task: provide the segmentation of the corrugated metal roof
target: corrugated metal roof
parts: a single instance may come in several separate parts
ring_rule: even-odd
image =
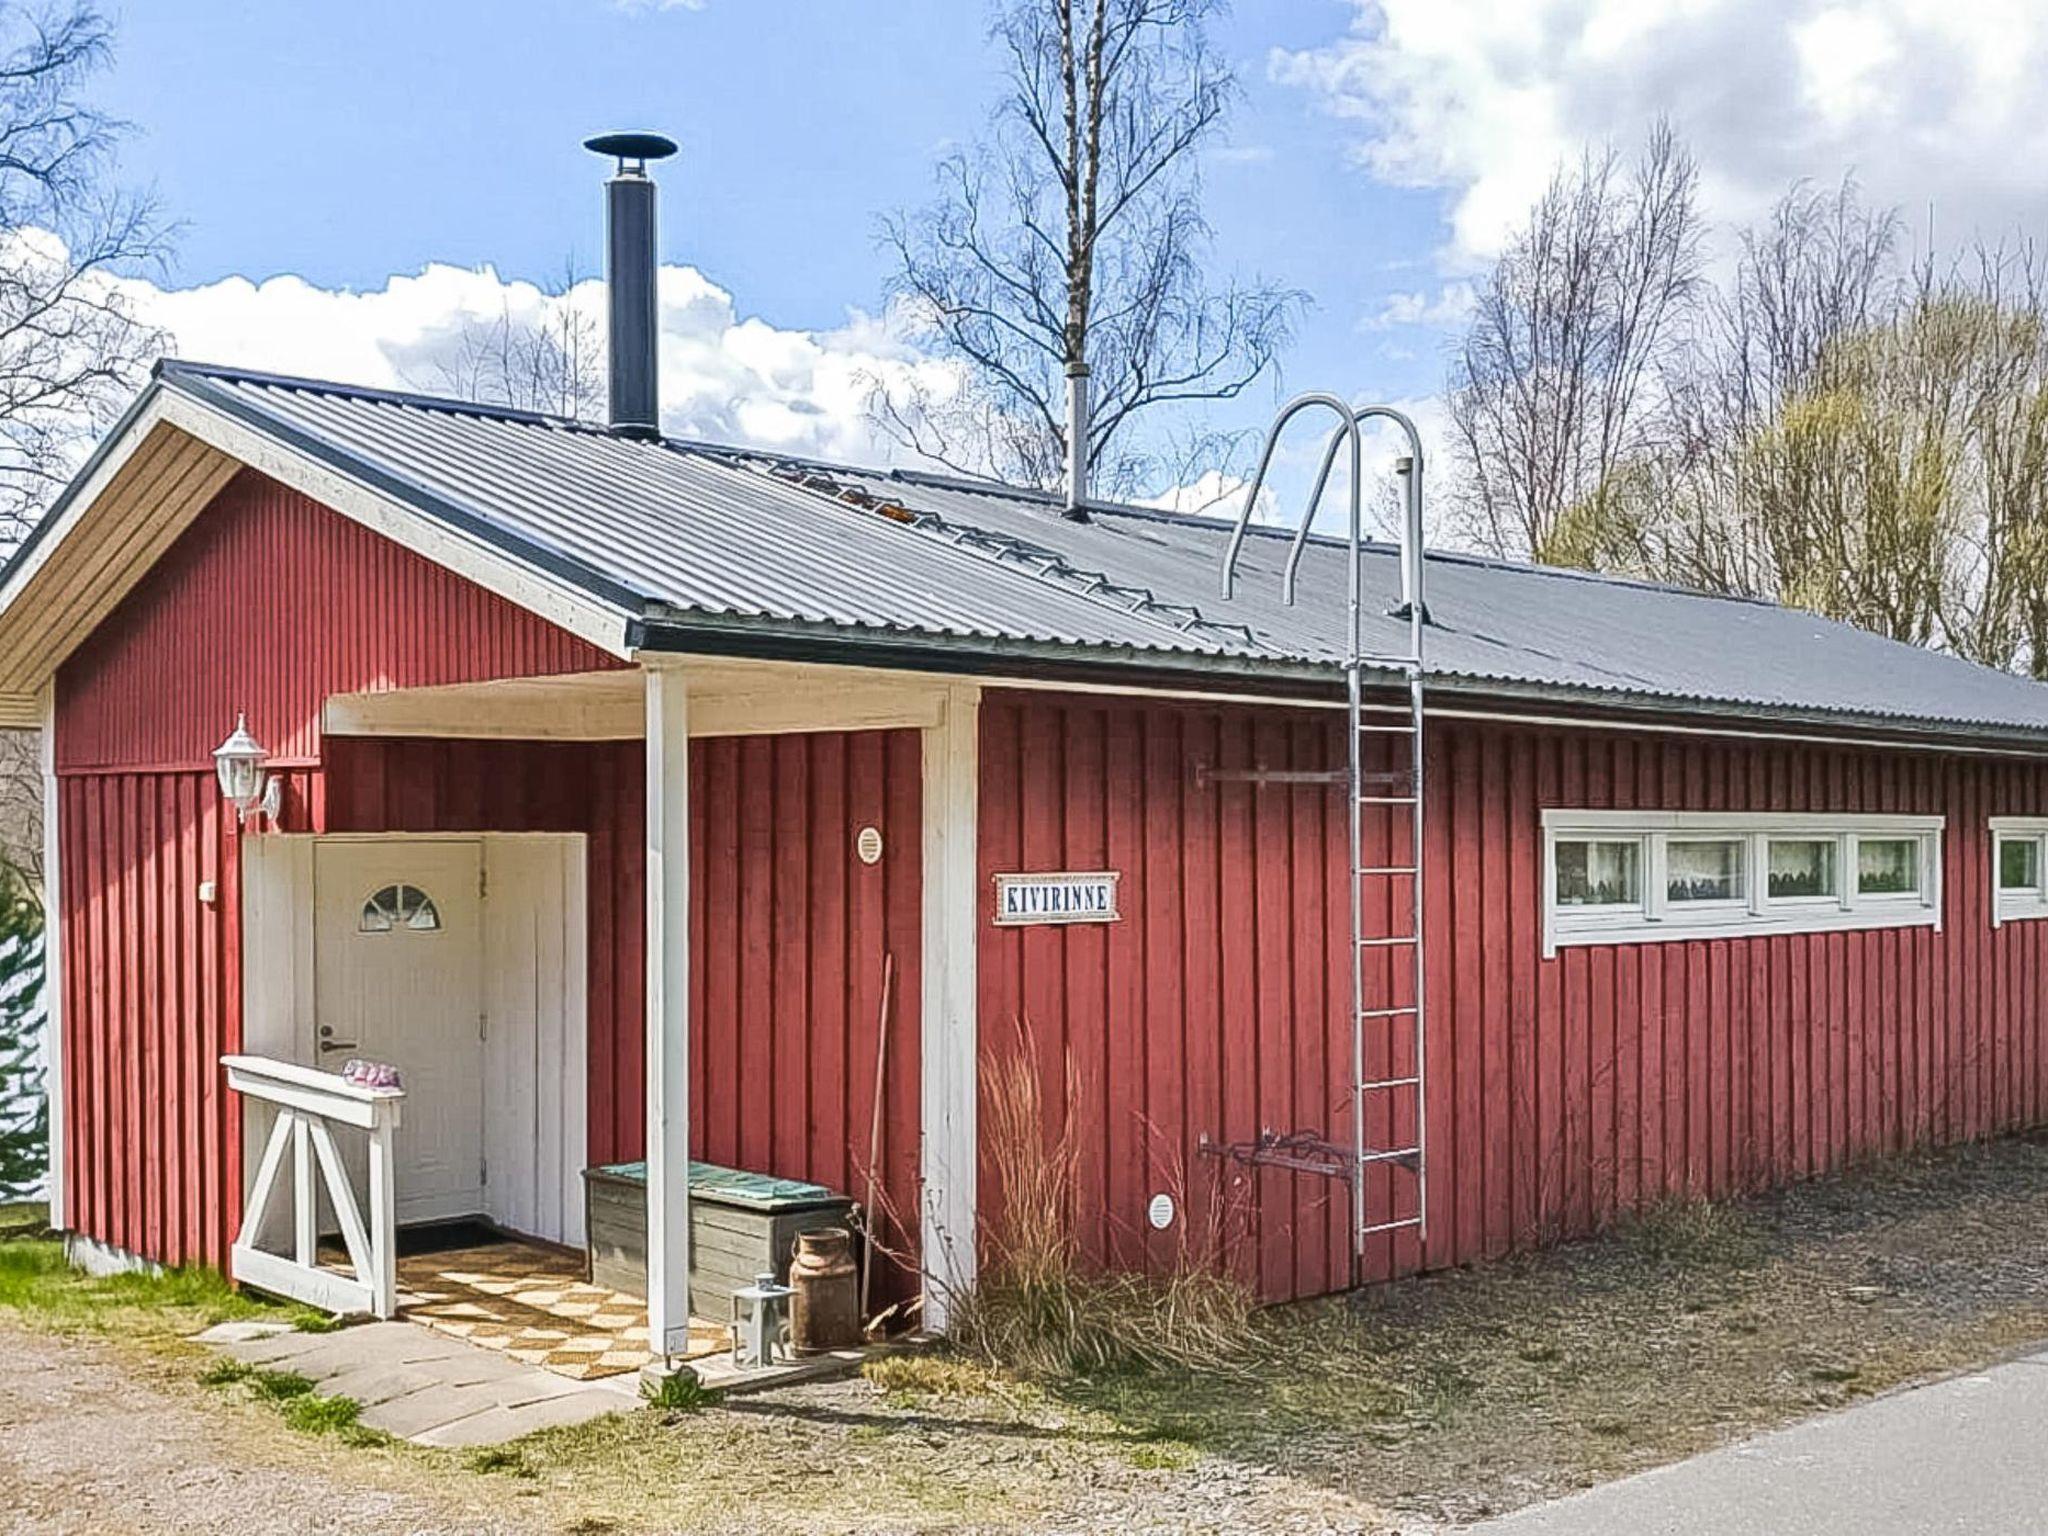
[[[1036,493],[919,472],[863,470],[690,442],[644,443],[539,415],[173,363],[162,370],[164,383],[453,506],[594,589],[633,595],[655,623],[817,627],[867,636],[933,636],[1028,652],[1043,647],[1120,659],[1290,672],[1326,671],[1342,659],[1345,619],[1345,548],[1335,540],[1312,540],[1293,607],[1279,601],[1284,536],[1260,530],[1246,543],[1234,599],[1219,595],[1225,522],[1102,505],[1085,524],[1059,518],[1055,499]],[[1776,605],[1606,577],[1433,552],[1427,568],[1430,674],[1476,689],[1795,717],[1844,716],[2028,736],[2048,733],[2048,687]],[[1404,626],[1385,615],[1398,596],[1397,551],[1376,544],[1363,561],[1371,644],[1392,652],[1404,645]]]
[[[499,533],[508,548],[541,557],[556,572],[608,598],[638,604],[646,613],[982,640],[1209,655],[1258,653],[1247,640],[1184,630],[1168,617],[1058,588],[724,458],[535,415],[174,364],[162,369],[163,383],[318,451],[348,468],[375,470],[378,482],[401,497],[414,490],[424,511],[449,506]]]

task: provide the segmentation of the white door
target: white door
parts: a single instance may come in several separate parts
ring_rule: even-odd
[[[315,853],[315,1063],[335,1072],[352,1056],[391,1064],[399,1070],[406,1097],[394,1145],[397,1219],[403,1224],[472,1215],[484,1212],[484,1069],[481,893],[481,847],[473,841],[322,842]],[[351,1166],[360,1191],[362,1171]]]

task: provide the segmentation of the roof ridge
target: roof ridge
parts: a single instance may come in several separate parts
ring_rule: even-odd
[[[846,473],[969,494],[999,496],[1056,506],[1062,504],[1059,494],[986,478],[897,466],[865,466],[743,446],[674,438],[678,445],[730,458],[797,465],[825,474]],[[1591,583],[1770,608],[1785,607],[1761,596],[1711,590],[1647,577],[1553,565],[1462,550],[1432,547],[1424,549],[1427,560],[1557,580]],[[1089,498],[1089,513],[1169,525],[1227,532],[1236,525],[1234,518],[1196,512],[1184,512],[1113,499]],[[1249,522],[1247,534],[1264,539],[1293,540],[1296,530],[1276,524]],[[1398,556],[1400,546],[1390,539],[1367,537],[1362,543],[1371,553]],[[1342,550],[1349,542],[1346,537],[1310,530],[1309,543]]]
[[[174,379],[182,375],[306,393],[401,405],[443,413],[578,430],[603,432],[601,424],[529,409],[415,391],[391,389],[176,358],[161,358],[152,369],[153,376]]]

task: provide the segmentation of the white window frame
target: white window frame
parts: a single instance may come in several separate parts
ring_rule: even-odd
[[[1990,874],[1991,920],[1994,929],[2007,922],[2048,917],[2048,817],[2000,816],[1987,819],[1991,840]],[[2009,891],[2001,885],[2002,846],[2009,841],[2032,841],[2037,847],[2036,869],[2042,883],[2030,891]]]
[[[1844,813],[1689,812],[1552,808],[1543,811],[1543,956],[1550,959],[1562,947],[1762,936],[1774,934],[1942,926],[1942,816]],[[1639,839],[1643,900],[1637,905],[1589,908],[1560,905],[1556,898],[1556,848],[1560,841]],[[1743,840],[1745,897],[1740,901],[1679,903],[1668,901],[1668,845],[1672,841]],[[1828,896],[1770,897],[1767,854],[1772,841],[1834,841],[1836,894]],[[1917,840],[1919,884],[1915,890],[1894,894],[1861,894],[1857,889],[1858,841]],[[2048,852],[2048,817],[2038,823]],[[2048,891],[2037,915],[2048,916]]]

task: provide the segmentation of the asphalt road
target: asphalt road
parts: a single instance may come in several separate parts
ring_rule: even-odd
[[[1976,1536],[2016,1536],[2048,1531],[2048,1351],[2001,1366],[1901,1393],[1469,1529],[1468,1536],[1542,1536],[1731,1536],[1783,1532],[1811,1536],[1887,1536],[1891,1533],[1969,1532]]]

